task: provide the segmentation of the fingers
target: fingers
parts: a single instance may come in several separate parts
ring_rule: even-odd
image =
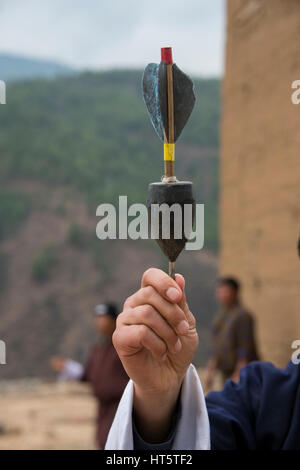
[[[153,356],[153,357],[159,361],[164,361],[166,358],[167,348],[165,342],[160,338],[149,328],[145,325],[124,325],[114,332],[113,337],[113,345],[121,356],[130,356],[134,355],[144,348],[146,348]]]
[[[179,303],[179,306],[184,310],[182,311],[186,311],[188,308],[186,301],[185,288],[185,281],[184,277],[180,274],[175,274],[175,280],[182,292],[182,297]]]
[[[155,268],[150,268],[143,275],[141,287],[151,286],[162,296],[167,300],[172,303],[177,303],[181,301],[182,295],[182,291],[174,280],[163,271]]]
[[[175,278],[176,282],[181,289],[182,291],[182,296],[181,300],[178,305],[181,307],[185,314],[190,327],[190,328],[194,328],[196,326],[196,322],[195,318],[191,312],[188,305],[186,301],[185,288],[185,282],[184,277],[180,274],[175,274]]]
[[[169,302],[151,285],[144,286],[136,293],[133,296],[129,297],[125,303],[125,307],[134,308],[143,305],[143,306],[150,305],[158,312],[179,335],[185,335],[189,329],[189,325],[185,313],[179,305]],[[182,290],[179,297],[182,298]],[[178,284],[176,290],[179,292]]]
[[[145,325],[153,331],[156,335],[162,339],[167,346],[169,352],[175,354],[181,350],[182,346],[181,342],[179,338],[175,332],[155,308],[148,304],[149,305],[145,305],[139,306],[133,309],[129,309],[126,313],[119,314],[119,322],[128,325]]]
[[[117,328],[113,336],[113,342],[119,354],[125,356],[129,356],[137,354],[144,348],[150,351],[155,359],[164,360],[167,354],[174,354],[180,351],[184,344],[184,340],[179,337],[195,333],[195,320],[186,302],[185,290],[185,282],[183,276],[176,274],[175,281],[161,270],[151,268],[144,273],[140,290],[126,300],[123,311],[117,318]]]

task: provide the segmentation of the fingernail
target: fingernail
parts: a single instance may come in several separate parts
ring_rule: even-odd
[[[161,357],[162,361],[165,361],[167,358],[167,353],[166,353]]]
[[[187,321],[184,320],[180,322],[177,327],[178,332],[183,335],[187,333],[189,329],[189,325]]]
[[[175,288],[174,287],[170,287],[166,292],[167,296],[170,300],[175,302],[175,301],[179,300],[180,296],[180,292]]]
[[[179,338],[174,346],[174,350],[175,352],[179,352],[181,350],[182,346],[180,339]]]

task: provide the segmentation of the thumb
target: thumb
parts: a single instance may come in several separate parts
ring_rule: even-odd
[[[195,320],[189,309],[186,299],[185,288],[185,281],[184,277],[180,274],[175,274],[175,280],[178,285],[181,289],[183,294],[181,301],[178,304],[182,309],[186,315],[188,321],[190,325],[194,326],[195,322]]]
[[[175,274],[175,280],[176,282],[179,286],[182,291],[183,294],[181,300],[178,304],[183,310],[186,314],[186,310],[189,310],[187,305],[185,291],[185,281],[184,277],[180,274]]]
[[[185,297],[185,281],[184,277],[180,274],[176,273],[178,274],[175,274],[175,280],[178,285],[182,291],[183,295],[183,296],[180,303],[186,300]]]

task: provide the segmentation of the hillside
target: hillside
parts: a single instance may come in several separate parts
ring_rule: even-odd
[[[10,54],[0,54],[0,80],[13,81],[37,78],[54,78],[60,75],[70,75],[76,72],[71,68],[54,62],[29,58]]]
[[[0,107],[0,271],[1,309],[0,338],[6,341],[8,364],[1,368],[1,377],[49,376],[48,357],[57,353],[83,360],[94,336],[91,315],[95,303],[105,300],[114,300],[121,304],[126,296],[136,289],[142,272],[151,265],[166,267],[166,262],[152,241],[98,241],[95,235],[96,207],[103,202],[117,202],[118,195],[127,194],[129,202],[145,202],[148,183],[159,180],[162,173],[162,147],[150,123],[141,95],[141,71],[116,71],[99,74],[89,73],[48,81],[38,80],[7,84],[7,105]],[[197,106],[177,146],[177,177],[194,181],[197,201],[205,203],[205,252],[185,252],[178,263],[178,269],[187,277],[189,302],[198,319],[200,336],[198,362],[203,363],[207,356],[207,337],[212,313],[215,308],[213,296],[213,281],[216,275],[217,225],[217,196],[219,97],[219,82],[215,80],[197,80],[196,84]]]
[[[144,201],[147,183],[160,179],[162,172],[162,146],[151,125],[141,95],[141,72],[123,72],[96,74],[85,74],[72,78],[63,78],[50,82],[38,80],[17,84],[9,84],[7,91],[9,103],[1,108],[0,121],[1,130],[0,141],[0,181],[3,185],[12,178],[33,178],[48,184],[69,184],[83,193],[94,213],[95,206],[104,201],[116,202],[119,194],[127,194],[130,202]],[[215,80],[196,81],[197,104],[177,146],[176,170],[181,179],[193,177],[198,201],[204,201],[211,206],[206,219],[207,239],[207,248],[216,248],[217,159],[218,147],[219,97],[219,82]]]

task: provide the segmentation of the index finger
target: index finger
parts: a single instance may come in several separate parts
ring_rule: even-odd
[[[149,268],[143,275],[141,285],[142,287],[151,286],[155,288],[157,292],[161,294],[165,299],[172,303],[177,303],[181,301],[183,295],[182,291],[176,282],[171,277],[161,270],[156,268]]]

